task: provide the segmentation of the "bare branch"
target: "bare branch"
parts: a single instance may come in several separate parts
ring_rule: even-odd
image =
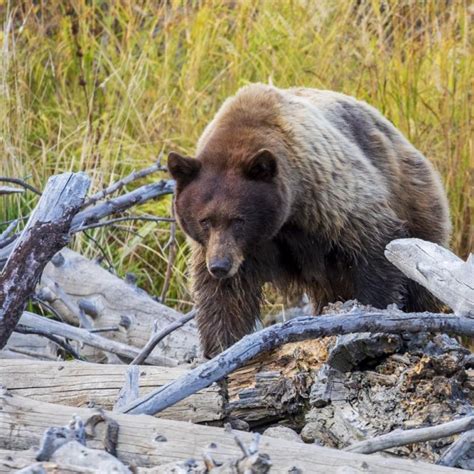
[[[446,437],[469,430],[474,429],[474,416],[469,416],[454,421],[431,427],[406,430],[397,430],[393,432],[354,444],[343,450],[355,453],[368,454],[396,447],[414,443],[427,441]]]
[[[5,186],[0,186],[0,195],[6,195],[13,194],[24,193],[24,189],[20,188]]]
[[[343,314],[313,317],[301,317],[269,327],[245,337],[216,357],[194,369],[184,376],[159,389],[152,392],[123,408],[123,413],[144,414],[154,414],[221,379],[259,354],[285,343],[336,335],[364,332],[400,334],[401,333],[436,332],[474,336],[474,319],[460,318],[453,315],[422,313],[407,314],[391,308],[391,310],[369,312],[355,311]]]
[[[140,372],[139,367],[135,365],[130,365],[127,369],[125,376],[125,382],[122,388],[119,393],[117,400],[114,406],[114,411],[118,411],[122,407],[126,405],[136,399],[139,395],[139,384]]]
[[[164,222],[169,222],[173,223],[176,221],[172,218],[161,217],[147,216],[142,216],[136,215],[138,216],[125,216],[112,219],[96,223],[83,226],[75,229],[74,232],[80,232],[86,230],[102,227],[115,224],[120,222],[129,221],[141,221]]]
[[[15,328],[15,332],[23,334],[30,334],[39,335],[44,337],[50,340],[62,348],[74,358],[80,360],[84,360],[75,350],[72,346],[62,339],[51,334],[47,331],[37,328],[32,328],[25,326],[19,323]]]
[[[125,177],[114,183],[108,187],[103,190],[98,192],[90,197],[83,205],[83,209],[96,203],[100,200],[112,194],[134,181],[145,177],[155,172],[167,170],[161,166],[161,155],[156,162],[151,166],[138,171],[134,171]]]
[[[91,208],[82,210],[74,216],[71,226],[71,232],[77,232],[77,230],[91,224],[97,223],[106,216],[119,214],[131,207],[155,198],[173,193],[175,184],[174,180],[161,180],[161,181],[142,186],[129,193],[99,204]],[[4,248],[0,248],[0,269],[3,262],[9,255],[14,247],[14,243],[10,243],[9,245],[5,245]],[[95,239],[89,236],[91,240]]]
[[[43,194],[37,189],[23,180],[19,178],[12,178],[8,177],[0,176],[0,182],[6,182],[19,185],[20,186],[31,191],[40,196]]]
[[[165,248],[168,248],[168,258],[166,271],[164,281],[160,298],[160,300],[164,305],[171,280],[173,268],[176,256],[176,222],[173,222],[170,227],[170,236]]]
[[[174,322],[157,333],[154,332],[142,350],[133,360],[129,365],[139,365],[143,364],[151,353],[158,343],[175,330],[181,327],[189,321],[195,317],[196,311],[194,310],[187,314],[181,319]]]
[[[169,194],[172,194],[174,190],[174,180],[160,180],[159,182],[148,184],[140,187],[131,192],[99,204],[89,209],[83,210],[76,215],[71,226],[73,232],[82,227],[97,222],[106,216],[120,213],[131,207],[152,199]]]
[[[19,220],[20,219],[15,219],[9,223],[7,227],[0,235],[0,243],[8,237],[10,236],[10,235],[18,224]]]
[[[92,333],[87,330],[71,326],[67,324],[45,318],[25,311],[20,319],[20,323],[29,328],[39,329],[59,336],[78,341],[95,348],[118,355],[127,359],[133,359],[138,356],[139,350],[134,347],[108,339]],[[166,357],[150,356],[150,363],[155,365],[172,366],[178,365],[175,360]]]

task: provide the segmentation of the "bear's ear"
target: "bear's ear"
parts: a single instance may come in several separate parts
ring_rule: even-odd
[[[200,161],[194,158],[186,157],[174,152],[170,152],[168,158],[168,169],[171,175],[176,181],[179,185],[183,186],[187,184],[193,180],[197,175],[200,169],[201,165]]]
[[[257,152],[247,163],[244,170],[245,174],[249,179],[265,181],[270,181],[278,174],[277,162],[276,158],[270,150],[262,149]]]

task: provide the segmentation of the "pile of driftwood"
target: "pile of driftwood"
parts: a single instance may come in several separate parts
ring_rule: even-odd
[[[66,247],[70,234],[109,223],[138,218],[124,213],[134,205],[173,192],[173,181],[162,180],[112,198],[126,185],[161,169],[158,163],[133,174],[87,199],[89,180],[84,173],[67,173],[51,177],[42,193],[20,180],[9,178],[9,186],[0,186],[0,194],[19,192],[19,185],[42,196],[21,232],[15,233],[17,222],[11,223],[0,236],[0,415],[0,472],[115,472],[119,473],[320,472],[455,472],[451,467],[474,469],[474,355],[459,341],[474,337],[474,258],[464,262],[442,247],[415,239],[393,241],[386,249],[386,257],[411,278],[421,283],[453,310],[453,314],[406,314],[393,307],[382,311],[352,302],[330,305],[322,316],[310,317],[307,307],[295,308],[275,318],[278,322],[246,337],[212,360],[202,361],[192,311],[186,316],[160,303],[135,286],[132,280],[124,280]],[[29,302],[43,310],[47,317],[24,310]]]

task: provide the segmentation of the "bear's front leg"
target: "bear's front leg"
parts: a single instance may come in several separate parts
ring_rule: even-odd
[[[197,312],[196,318],[204,356],[210,358],[215,356],[254,330],[255,324],[260,316],[260,306],[262,291],[262,284],[258,276],[244,265],[234,277],[220,280],[211,276],[207,269],[204,259],[195,259],[193,266],[193,289],[195,305]]]
[[[354,274],[354,298],[363,304],[368,304],[380,309],[384,309],[389,305],[394,303],[402,307],[403,305],[406,289],[407,280],[400,271],[393,266],[383,255],[372,255],[369,260],[356,266]]]

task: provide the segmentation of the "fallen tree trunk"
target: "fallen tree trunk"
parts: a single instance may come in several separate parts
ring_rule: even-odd
[[[121,389],[124,383],[128,365],[98,364],[75,362],[39,362],[16,360],[0,360],[0,381],[12,395],[17,395],[45,402],[76,407],[94,407],[112,410]],[[219,386],[214,384],[160,413],[158,417],[182,421],[190,421],[194,423],[214,422],[222,420],[225,415],[225,396]],[[162,386],[187,373],[189,369],[182,367],[169,368],[154,366],[139,366],[139,389],[144,394],[157,387]]]
[[[444,247],[421,239],[409,238],[411,239],[397,239],[388,244],[385,251],[385,257],[410,278],[425,287],[434,295],[451,308],[457,315],[474,318],[474,257],[472,253],[466,263]]]
[[[345,314],[328,316],[296,318],[285,323],[275,325],[245,337],[218,356],[194,369],[183,377],[133,402],[121,410],[126,413],[145,414],[154,414],[221,379],[259,354],[286,343],[327,336],[364,332],[398,334],[402,333],[437,332],[474,336],[474,320],[441,314],[417,313],[406,314],[396,310],[367,312],[355,311]]]
[[[155,327],[160,331],[172,324],[182,320],[182,314],[153,300],[147,293],[117,277],[97,264],[69,249],[63,249],[45,269],[38,288],[39,294],[44,293],[48,303],[59,313],[67,323],[78,325],[77,313],[84,307],[91,326],[96,328],[118,326],[120,330],[103,334],[103,336],[140,349],[144,347]],[[188,361],[197,355],[199,350],[199,341],[195,325],[191,322],[177,329],[160,342],[152,351],[151,357],[168,357],[182,363]],[[55,285],[56,283],[67,295],[70,302],[66,305],[58,294]],[[94,361],[100,361],[104,358],[99,351],[91,355]],[[70,311],[71,304],[75,305],[75,311]]]
[[[118,458],[126,464],[142,467],[151,467],[193,458],[198,459],[207,451],[212,451],[212,458],[220,462],[231,460],[242,454],[235,442],[233,434],[222,429],[144,416],[123,415],[107,412],[100,419],[112,421],[118,425],[119,435],[116,448]],[[397,472],[437,473],[462,472],[458,470],[416,462],[350,453],[262,436],[259,451],[268,455],[275,472],[338,472],[350,468],[357,469],[363,464],[365,470],[382,474]],[[64,426],[76,415],[81,417],[86,426],[94,425],[93,419],[97,419],[97,412],[91,409],[66,407],[44,403],[3,393],[0,398],[0,449],[17,450],[26,450],[38,446],[44,431],[51,426]],[[87,443],[89,447],[103,449],[105,420],[90,429],[90,439]],[[243,443],[251,443],[252,434],[238,433]]]
[[[6,346],[0,352],[0,359],[7,358],[9,359],[14,358],[40,360],[49,360],[54,361],[58,359],[58,348],[53,342],[43,337],[35,335],[27,335],[14,332],[9,339]]]
[[[158,417],[184,421],[221,423],[226,420],[238,418],[254,426],[266,425],[283,420],[291,425],[294,416],[300,420],[305,410],[314,374],[326,360],[331,339],[306,341],[287,344],[257,358],[241,369],[229,375],[226,383],[219,387],[215,384],[194,394],[173,406],[159,413]],[[78,362],[36,362],[17,360],[0,360],[0,380],[13,394],[30,397],[42,401],[80,407],[89,406],[112,409],[125,379],[128,367],[124,365],[82,363]],[[171,368],[148,366],[139,366],[138,384],[142,395],[167,384],[189,372],[186,366]]]
[[[37,206],[20,236],[16,241],[0,276],[0,350],[5,346],[19,319],[28,299],[33,292],[41,274],[45,266],[53,256],[68,243],[72,219],[82,204],[90,184],[89,178],[84,173],[65,173],[50,178]]]

